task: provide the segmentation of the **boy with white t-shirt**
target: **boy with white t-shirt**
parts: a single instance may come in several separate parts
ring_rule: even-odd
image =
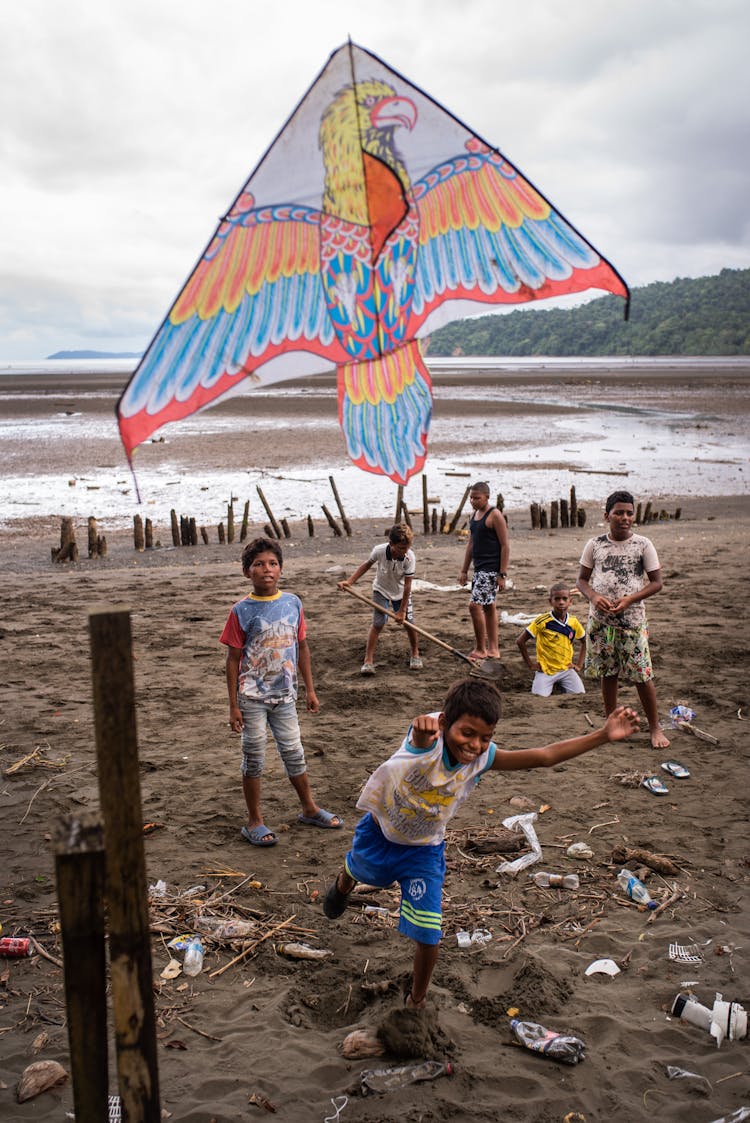
[[[357,568],[351,577],[338,583],[340,589],[351,586],[372,567],[376,567],[373,583],[373,600],[384,609],[392,608],[398,623],[405,625],[410,647],[410,670],[421,670],[423,665],[418,646],[418,635],[407,623],[413,619],[411,599],[411,587],[416,565],[415,555],[411,547],[413,536],[411,529],[405,524],[396,524],[389,529],[388,542],[374,546],[368,560]],[[373,613],[373,621],[367,636],[365,658],[360,671],[363,676],[375,675],[374,657],[379,638],[387,618],[385,613],[377,609]]]

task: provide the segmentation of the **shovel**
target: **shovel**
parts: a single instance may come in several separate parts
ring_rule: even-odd
[[[502,666],[498,660],[489,658],[484,660],[473,659],[413,622],[409,622],[408,626],[421,636],[427,639],[469,664],[473,676],[496,680],[500,678],[502,671]],[[388,609],[383,607],[356,590],[352,586],[344,585],[344,590],[357,599],[400,623],[395,613]]]

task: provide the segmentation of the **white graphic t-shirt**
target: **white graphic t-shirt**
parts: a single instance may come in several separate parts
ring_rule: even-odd
[[[607,533],[589,540],[584,548],[580,561],[581,565],[592,568],[589,585],[598,593],[612,601],[640,590],[648,581],[647,574],[661,568],[654,544],[645,536],[634,534],[622,541],[614,541]],[[589,609],[589,617],[606,624],[630,628],[638,627],[644,623],[646,618],[644,603],[639,601],[618,615],[597,612],[592,603]]]

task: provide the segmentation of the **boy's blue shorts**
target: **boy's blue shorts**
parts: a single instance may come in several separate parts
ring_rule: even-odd
[[[357,881],[380,887],[385,887],[398,880],[402,895],[399,924],[399,932],[421,943],[433,945],[441,940],[441,908],[442,888],[445,876],[445,842],[430,846],[417,846],[397,844],[388,840],[370,813],[366,813],[356,826],[351,849],[345,857],[346,871]]]

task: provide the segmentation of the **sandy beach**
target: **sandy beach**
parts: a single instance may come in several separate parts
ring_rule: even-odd
[[[393,626],[382,635],[374,679],[359,676],[370,611],[336,589],[336,580],[366,558],[391,521],[386,515],[354,520],[352,536],[336,539],[318,516],[314,538],[295,520],[285,549],[284,586],[303,598],[321,714],[300,716],[312,786],[319,803],[346,819],[343,831],[314,830],[297,823],[297,803],[274,750],[268,752],[264,792],[264,820],[279,836],[278,846],[262,851],[243,842],[239,739],[228,728],[223,652],[218,639],[231,604],[248,591],[239,566],[240,543],[135,552],[127,530],[109,532],[107,558],[86,558],[85,519],[76,521],[81,558],[77,564],[52,565],[49,550],[60,542],[58,515],[12,520],[0,529],[2,588],[0,719],[0,918],[4,935],[33,936],[55,958],[61,957],[51,838],[61,817],[97,812],[98,802],[87,613],[104,603],[131,608],[143,819],[158,826],[144,836],[148,883],[167,882],[167,901],[154,900],[152,945],[161,1101],[168,1118],[183,1123],[261,1119],[272,1109],[279,1120],[401,1121],[463,1121],[711,1123],[750,1103],[747,1041],[715,1043],[704,1030],[668,1015],[675,995],[687,988],[710,1007],[717,992],[746,1006],[750,929],[747,809],[747,642],[736,615],[745,597],[750,520],[745,495],[684,495],[677,476],[653,491],[682,516],[648,526],[663,566],[664,591],[647,603],[660,712],[684,702],[712,741],[675,728],[668,753],[652,751],[646,731],[551,770],[490,776],[460,811],[448,839],[443,941],[425,1016],[403,1010],[401,992],[411,965],[411,945],[397,933],[397,890],[358,896],[340,921],[331,924],[322,914],[321,895],[341,864],[357,820],[356,799],[370,771],[396,748],[414,714],[439,709],[447,687],[467,669],[464,662],[424,640],[424,671],[408,671],[406,638]],[[14,1087],[31,1060],[69,1061],[62,971],[46,958],[0,959],[0,1119],[58,1121],[73,1109],[70,1082],[19,1106]],[[603,492],[627,481],[573,478],[588,516],[585,528],[531,531],[527,503],[509,504],[512,587],[498,605],[511,616],[541,612],[552,579],[574,580],[583,543],[600,529]],[[586,695],[535,699],[515,644],[520,625],[501,626],[503,714],[495,739],[504,747],[525,747],[585,732],[603,719],[595,683]],[[415,593],[416,622],[462,652],[472,645],[467,592],[454,590],[466,541],[455,535],[426,535],[415,517],[417,577],[430,584]],[[219,975],[242,946],[208,939],[204,970],[195,979],[159,977],[170,957],[165,941],[193,928],[204,912],[254,920],[259,936],[285,922],[289,937],[333,952],[325,961],[284,959],[272,937]],[[580,875],[579,890],[539,889],[526,876],[498,874],[503,819],[525,809],[536,810],[542,869]],[[569,1068],[512,1045],[510,1011],[586,1041],[586,1060]],[[411,1056],[451,1061],[455,1074],[386,1095],[360,1095],[361,1071],[406,1062]],[[626,900],[615,882],[625,847],[670,858],[673,874],[644,869],[653,899],[668,905],[655,917]],[[345,1059],[340,1045],[354,1029],[380,1030],[387,1047],[382,1058]],[[42,454],[85,474],[88,452],[55,446]],[[663,797],[621,782],[623,775],[662,775],[670,790]],[[589,963],[606,957],[621,966],[619,975],[584,975]],[[487,943],[459,948],[457,930],[489,930]],[[669,945],[698,945],[694,963],[669,960]],[[691,777],[672,780],[659,767],[669,757],[684,763]],[[572,842],[587,842],[594,856],[578,861],[565,855]],[[220,458],[223,450],[209,439],[200,456]],[[667,1065],[700,1075],[670,1080]],[[117,1092],[112,1043],[109,1087]],[[389,910],[385,916],[364,913],[369,904]],[[636,704],[635,690],[625,686],[622,700]]]

